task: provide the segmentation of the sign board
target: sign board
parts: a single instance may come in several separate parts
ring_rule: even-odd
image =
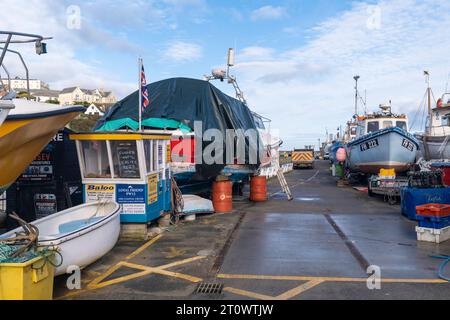
[[[166,161],[167,163],[171,162],[171,147],[170,143],[168,143],[166,149],[167,147],[166,154]]]
[[[119,184],[117,186],[117,202],[121,204],[145,204],[145,186],[143,185],[120,184]]]
[[[115,185],[113,184],[86,184],[85,187],[86,203],[88,203],[100,201],[115,201]]]
[[[54,194],[46,194],[38,193],[34,195],[34,205],[35,209],[36,219],[40,219],[57,212],[57,202],[56,195]]]
[[[145,203],[141,204],[121,204],[122,209],[122,213],[127,214],[146,214],[146,210]]]
[[[121,142],[117,149],[117,154],[119,170],[119,176],[122,178],[140,178],[140,173],[138,157],[136,145],[130,142]]]
[[[32,181],[51,181],[53,178],[53,159],[52,152],[51,148],[47,147],[44,151],[39,154],[31,163],[24,172],[19,178],[19,182]]]
[[[150,205],[158,201],[158,174],[155,173],[148,176],[148,184],[147,188],[148,188],[147,200],[147,204]]]

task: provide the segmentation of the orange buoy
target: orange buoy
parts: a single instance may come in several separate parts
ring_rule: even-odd
[[[217,181],[213,183],[212,192],[212,200],[214,209],[216,213],[228,213],[232,211],[232,181]]]
[[[267,181],[265,176],[253,176],[252,178],[251,176],[250,187],[250,200],[256,202],[263,202],[267,200]]]

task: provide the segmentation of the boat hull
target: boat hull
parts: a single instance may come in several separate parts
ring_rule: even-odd
[[[113,248],[118,240],[120,232],[120,206],[116,203],[96,203],[85,204],[62,211],[31,223],[39,229],[39,234],[38,243],[39,247],[52,248],[57,248],[61,256],[57,255],[55,262],[58,266],[55,271],[55,276],[65,274],[70,266],[78,267],[81,269],[94,262],[103,256]],[[59,227],[65,223],[77,220],[88,219],[97,213],[99,219],[92,222],[84,227],[67,232],[59,233]],[[0,236],[4,238],[14,237],[15,233],[21,231],[20,227]]]
[[[421,157],[427,160],[433,160],[450,159],[450,140],[446,140],[446,136],[432,136],[426,137],[426,142],[424,142],[425,138],[423,135],[415,134],[419,144],[419,148],[418,157]],[[425,151],[427,147],[428,152]]]
[[[57,132],[80,113],[80,111],[75,111],[71,112],[61,112],[40,117],[32,117],[23,119],[11,118],[7,118],[0,128],[0,194],[8,188],[27,167],[39,153],[51,140]]]
[[[381,169],[394,169],[398,173],[402,173],[409,170],[415,162],[418,147],[418,143],[414,136],[399,128],[388,128],[361,137],[347,144],[347,167],[353,172],[359,172],[371,174],[378,174]]]

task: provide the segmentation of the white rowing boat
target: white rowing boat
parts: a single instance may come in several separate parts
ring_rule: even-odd
[[[58,266],[55,271],[55,275],[61,275],[66,273],[69,266],[76,266],[81,269],[94,262],[110,251],[115,245],[119,237],[120,229],[120,206],[114,202],[95,202],[74,207],[35,221],[30,223],[39,229],[38,243],[40,247],[57,248],[61,256],[57,255],[55,261]],[[21,232],[22,228],[17,228],[1,236],[0,238],[11,238],[15,236],[15,232]]]

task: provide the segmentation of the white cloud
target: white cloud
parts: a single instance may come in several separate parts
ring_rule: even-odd
[[[132,52],[135,48],[133,44],[128,41],[125,35],[115,35],[105,30],[92,25],[89,20],[82,20],[80,30],[72,30],[67,28],[67,20],[66,7],[62,2],[33,0],[28,1],[26,6],[14,0],[2,0],[2,6],[9,9],[0,11],[0,21],[2,21],[2,29],[41,34],[45,36],[52,36],[53,40],[47,40],[49,54],[38,56],[34,53],[33,44],[23,45],[11,45],[15,49],[20,50],[30,69],[30,77],[39,78],[50,84],[51,88],[56,89],[77,85],[88,88],[102,87],[113,91],[117,96],[122,97],[134,89],[135,85],[123,81],[116,75],[101,69],[101,65],[84,62],[77,58],[76,49],[80,47],[87,47],[120,50],[120,52]],[[23,69],[15,56],[8,55],[5,61],[6,65],[10,68],[13,75],[24,75]]]
[[[203,48],[198,44],[181,41],[170,42],[164,53],[163,59],[165,59],[180,63],[194,61],[200,59],[203,55]]]
[[[257,46],[253,46],[251,47],[247,47],[243,49],[238,53],[238,57],[240,61],[257,60],[270,60],[272,59],[275,52],[275,50],[271,48],[261,47]]]
[[[290,147],[302,147],[291,137],[300,136],[313,132],[323,136],[327,127],[331,132],[341,124],[343,125],[353,114],[354,75],[359,73],[361,93],[367,88],[368,111],[375,111],[380,103],[393,99],[393,112],[407,112],[411,117],[415,114],[426,87],[421,72],[426,69],[430,70],[436,96],[440,95],[444,89],[450,67],[450,43],[447,39],[450,26],[450,19],[436,19],[436,12],[450,12],[450,3],[445,0],[427,0],[421,1],[407,0],[383,1],[378,2],[380,17],[378,28],[368,28],[368,22],[374,12],[373,7],[364,3],[355,3],[352,9],[322,23],[309,31],[312,39],[303,46],[274,54],[270,60],[252,59],[238,63],[236,70],[242,87],[251,106],[257,111],[273,119],[272,127],[280,129]],[[309,143],[316,143],[318,139],[312,139]]]
[[[285,16],[287,12],[286,8],[278,6],[279,7],[269,6],[264,6],[259,8],[255,10],[251,13],[251,18],[253,21],[260,20],[270,20],[279,19]]]

